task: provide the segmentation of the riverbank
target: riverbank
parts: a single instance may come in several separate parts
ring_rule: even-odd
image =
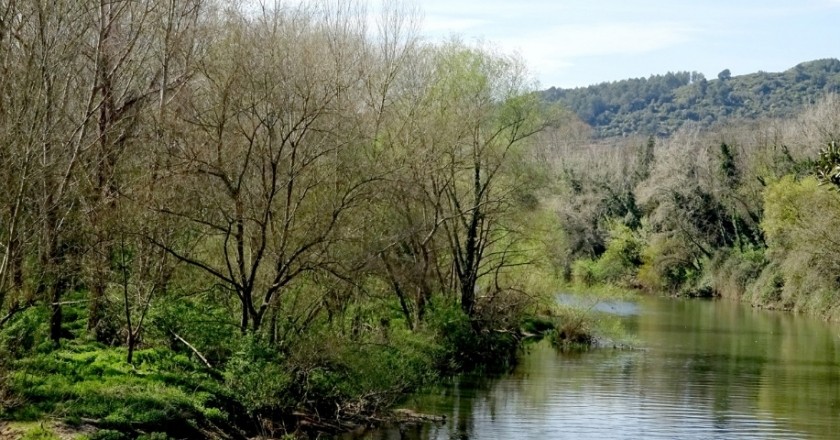
[[[224,364],[197,339],[190,348],[177,339],[172,346],[138,347],[131,363],[126,362],[127,348],[106,346],[89,338],[83,322],[68,321],[71,336],[56,347],[49,340],[42,309],[36,306],[21,313],[0,334],[5,349],[12,355],[0,361],[0,417],[7,432],[29,439],[73,438],[78,440],[196,438],[239,439],[256,437],[275,438],[345,432],[360,427],[401,419],[388,411],[410,392],[467,371],[504,372],[515,363],[524,338],[549,335],[561,344],[565,340],[584,345],[596,340],[584,332],[594,328],[583,313],[564,308],[541,317],[524,319],[519,327],[474,330],[455,307],[446,320],[431,320],[426,330],[406,331],[396,328],[383,328],[375,338],[363,339],[336,335],[308,344],[306,352],[299,351],[280,356],[260,341],[245,337],[228,343],[239,345]],[[69,305],[69,316],[82,316],[82,305]]]
[[[832,438],[838,427],[836,409],[840,403],[840,341],[837,337],[837,325],[793,313],[760,310],[738,302],[666,297],[647,295],[637,297],[635,312],[622,317],[629,335],[636,339],[641,350],[592,350],[584,352],[560,352],[547,343],[532,345],[512,372],[500,376],[462,377],[414,396],[404,405],[417,411],[447,416],[446,424],[431,423],[400,430],[396,428],[368,434],[367,440],[403,439],[422,440],[445,438],[515,438],[523,440],[553,438],[596,438],[608,440],[630,438],[666,439],[681,438],[736,440],[742,438]]]

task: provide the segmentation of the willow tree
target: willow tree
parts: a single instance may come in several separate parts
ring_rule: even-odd
[[[433,96],[441,94],[435,109],[442,118],[448,118],[453,136],[443,150],[447,162],[447,176],[441,206],[444,218],[443,227],[447,238],[462,309],[469,317],[476,314],[477,294],[481,288],[489,300],[504,290],[499,277],[504,268],[527,263],[513,245],[517,232],[508,221],[515,207],[513,195],[517,186],[523,183],[511,165],[517,161],[521,149],[527,147],[527,139],[544,129],[546,122],[526,71],[518,59],[453,43],[442,47],[435,68],[438,79],[432,92]]]
[[[514,220],[518,209],[516,197],[528,179],[522,173],[529,139],[546,125],[547,120],[526,73],[518,59],[501,55],[487,49],[453,42],[439,46],[418,47],[409,61],[412,65],[400,79],[401,91],[391,108],[391,116],[379,138],[386,152],[382,163],[392,171],[378,196],[384,213],[379,228],[384,241],[377,272],[393,291],[409,327],[414,328],[423,322],[427,304],[435,293],[450,292],[456,295],[464,312],[474,318],[477,314],[476,293],[482,289],[483,304],[490,305],[499,294],[511,290],[502,279],[511,267],[529,262]]]

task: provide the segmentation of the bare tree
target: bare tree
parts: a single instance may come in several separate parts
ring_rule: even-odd
[[[135,175],[128,167],[149,163],[142,156],[155,156],[154,145],[166,141],[160,137],[165,130],[165,110],[178,90],[184,87],[191,75],[200,17],[202,13],[204,0],[177,1],[171,0],[154,0],[139,2],[120,0],[100,0],[96,15],[92,18],[96,33],[92,46],[96,96],[96,142],[91,146],[85,166],[85,210],[93,236],[91,249],[88,253],[91,295],[88,327],[95,329],[101,317],[101,309],[107,284],[111,276],[115,237],[117,201],[127,184],[126,177]]]

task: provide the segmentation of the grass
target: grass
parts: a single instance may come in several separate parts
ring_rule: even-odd
[[[22,403],[6,409],[0,416],[7,420],[34,421],[57,418],[72,424],[92,424],[98,428],[139,433],[160,431],[179,437],[194,435],[203,429],[228,425],[228,417],[221,404],[223,390],[205,373],[196,369],[190,361],[182,356],[161,350],[143,350],[136,353],[136,366],[125,363],[125,349],[104,347],[98,344],[71,341],[54,351],[25,358],[15,362],[8,380],[11,390],[22,398]],[[43,432],[31,435],[48,435]]]

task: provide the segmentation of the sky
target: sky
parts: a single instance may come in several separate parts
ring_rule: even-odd
[[[724,69],[729,69],[733,76],[761,71],[772,72],[783,71],[801,62],[824,58],[840,58],[840,0],[673,0],[669,1],[635,0],[416,0],[423,17],[421,32],[425,38],[434,41],[456,36],[465,42],[480,41],[491,44],[508,53],[516,52],[523,58],[542,88],[555,87],[568,88],[679,71],[697,71],[711,79]]]

